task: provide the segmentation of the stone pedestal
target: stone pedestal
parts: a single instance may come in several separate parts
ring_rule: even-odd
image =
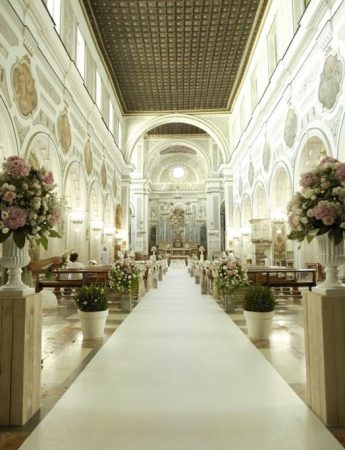
[[[345,295],[323,295],[317,292],[304,292],[303,297],[303,302],[305,318],[305,339],[307,383],[307,403],[323,422],[328,425],[345,425]]]
[[[42,328],[41,319],[42,315],[41,308],[41,294],[35,294],[24,297],[0,297],[0,425],[23,425],[40,409],[41,379],[41,332]]]

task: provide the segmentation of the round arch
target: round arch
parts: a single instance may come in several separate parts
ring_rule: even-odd
[[[15,128],[8,110],[2,98],[0,96],[0,155],[1,159],[6,158],[12,155],[19,155],[19,146],[16,133]]]
[[[156,163],[157,155],[162,151],[170,147],[181,146],[189,148],[196,151],[198,157],[200,155],[209,174],[212,170],[212,164],[209,156],[201,146],[187,140],[183,139],[175,140],[177,139],[166,142],[160,142],[153,146],[149,153],[145,159],[144,167],[143,174],[144,172],[144,177],[151,172],[152,166]]]
[[[253,205],[252,203],[253,218],[257,219],[260,218],[267,218],[268,214],[267,193],[265,189],[264,185],[261,181],[257,181],[254,187],[253,194]]]
[[[271,216],[286,216],[287,206],[292,197],[292,180],[291,173],[287,165],[283,162],[279,160],[273,168],[270,183],[269,195],[270,213]]]
[[[216,143],[221,153],[223,162],[227,162],[228,157],[227,152],[227,146],[226,141],[219,130],[213,125],[210,122],[200,118],[184,114],[172,114],[153,118],[137,126],[133,131],[127,142],[125,150],[125,160],[128,164],[130,162],[132,153],[139,139],[145,134],[151,130],[161,125],[172,123],[183,123],[195,126],[205,131]]]

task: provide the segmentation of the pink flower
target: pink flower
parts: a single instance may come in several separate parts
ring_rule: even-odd
[[[2,199],[7,202],[13,202],[11,201],[17,197],[17,194],[12,191],[7,191],[3,194]]]
[[[30,167],[25,161],[25,160],[20,157],[16,156],[13,156],[8,158],[4,164],[4,167],[8,174],[14,178],[19,178],[28,176],[30,172]]]
[[[310,172],[305,172],[307,173],[303,174],[300,180],[300,185],[305,188],[313,186],[317,183],[317,178],[314,174]]]
[[[12,206],[6,209],[6,210],[8,214],[8,218],[4,220],[5,227],[7,227],[13,230],[20,228],[24,226],[25,226],[27,218],[27,212],[23,209],[18,207]]]
[[[45,176],[43,179],[43,182],[48,185],[52,185],[54,183],[54,179],[53,175],[51,171],[49,171]]]
[[[345,181],[345,163],[341,163],[336,170],[334,175],[336,179],[340,181],[340,182]]]
[[[322,165],[328,163],[335,163],[340,162],[336,159],[331,157],[326,157],[322,159],[321,160],[319,164],[320,165]]]
[[[57,208],[55,208],[52,212],[48,218],[49,221],[51,225],[52,226],[56,225],[59,221],[61,216],[60,210]]]
[[[337,214],[335,208],[329,205],[325,204],[323,203],[325,202],[321,202],[316,206],[314,207],[313,212],[315,218],[324,220],[322,219],[329,218],[327,219],[328,221],[330,217],[331,218],[335,219]]]

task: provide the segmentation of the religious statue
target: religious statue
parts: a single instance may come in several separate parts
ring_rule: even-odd
[[[174,245],[173,243],[174,248],[182,248],[183,244],[182,246],[182,238],[180,233],[176,233],[175,236]]]

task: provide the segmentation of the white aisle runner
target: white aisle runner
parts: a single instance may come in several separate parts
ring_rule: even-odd
[[[151,290],[98,353],[58,403],[24,443],[21,449],[42,450],[265,450],[338,450],[343,449],[257,350],[209,296],[200,296],[200,287],[182,269],[170,271],[156,290]]]

